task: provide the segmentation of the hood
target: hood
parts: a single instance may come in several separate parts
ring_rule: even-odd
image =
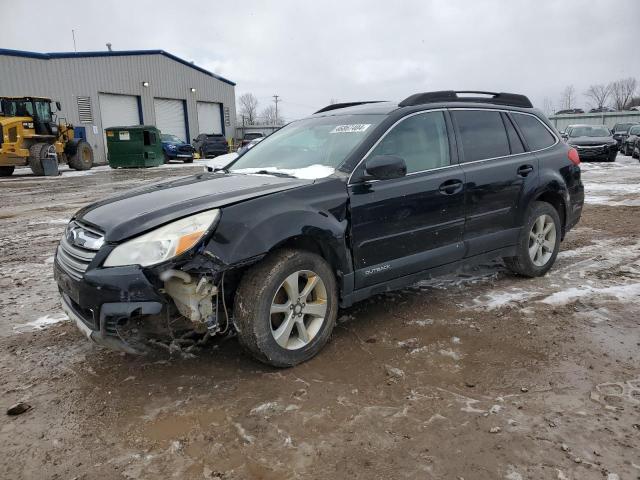
[[[313,181],[294,178],[262,175],[251,175],[211,173],[202,174],[150,185],[99,201],[80,210],[74,218],[103,231],[107,242],[118,242],[174,220],[206,210],[216,208],[313,183]]]
[[[567,140],[567,144],[568,143],[572,145],[586,146],[597,145],[610,144],[614,142],[613,138],[611,136],[597,137],[590,137],[584,136],[582,137],[572,137]]]

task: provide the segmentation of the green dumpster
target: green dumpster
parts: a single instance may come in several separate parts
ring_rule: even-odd
[[[108,162],[111,168],[142,168],[158,166],[164,164],[164,159],[160,135],[160,131],[155,126],[136,125],[138,126],[118,127],[110,127],[106,129],[106,135],[108,155]]]

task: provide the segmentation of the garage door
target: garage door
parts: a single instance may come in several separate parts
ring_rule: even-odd
[[[199,134],[222,134],[221,113],[221,106],[219,103],[203,102],[197,102],[198,130]]]
[[[187,141],[185,122],[184,104],[182,100],[162,99],[154,98],[154,106],[156,118],[156,126],[163,134],[171,134],[176,136],[184,141]]]
[[[139,125],[141,121],[138,106],[138,101],[137,96],[108,94],[99,94],[100,112],[103,132],[103,136],[105,135],[104,130],[109,127]],[[104,142],[106,153],[106,139]]]
[[[140,125],[137,96],[105,94],[100,94],[99,97],[100,108],[103,130],[110,127],[119,126]]]

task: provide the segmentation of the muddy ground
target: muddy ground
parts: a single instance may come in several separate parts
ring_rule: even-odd
[[[583,176],[588,194],[582,222],[567,236],[554,269],[546,277],[532,280],[513,277],[494,264],[371,299],[342,312],[331,343],[313,360],[290,370],[277,370],[255,363],[240,352],[236,339],[224,340],[191,360],[161,355],[134,357],[102,350],[88,343],[61,312],[51,271],[54,250],[65,223],[78,208],[115,191],[172,176],[201,171],[202,167],[175,165],[145,171],[112,171],[103,167],[85,174],[70,171],[55,179],[36,179],[25,172],[0,182],[0,401],[0,478],[7,479],[314,479],[318,478],[453,479],[640,479],[640,162],[620,156],[615,164],[585,164]],[[5,416],[5,408],[24,400],[33,408],[20,416]]]

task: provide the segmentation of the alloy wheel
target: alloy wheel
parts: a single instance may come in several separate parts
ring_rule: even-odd
[[[325,321],[327,310],[327,292],[324,282],[314,271],[302,270],[291,274],[281,283],[274,296],[270,309],[270,316],[271,330],[273,337],[281,347],[290,350],[295,350],[305,347],[315,338]]]
[[[545,214],[538,217],[531,228],[529,235],[529,255],[534,265],[541,267],[545,266],[552,256],[554,252],[556,241],[556,237],[557,233],[555,224],[551,216]]]

